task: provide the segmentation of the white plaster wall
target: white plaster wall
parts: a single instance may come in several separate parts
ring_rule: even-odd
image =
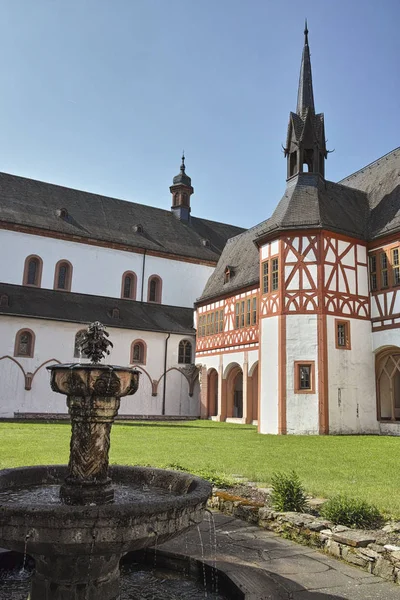
[[[126,271],[134,271],[137,277],[137,300],[141,300],[142,272],[144,259],[142,254],[111,249],[6,230],[0,230],[0,245],[8,251],[0,254],[0,278],[3,283],[22,285],[25,258],[33,253],[39,256],[43,259],[42,287],[53,289],[55,268],[56,263],[62,259],[69,260],[73,266],[73,271],[71,291],[81,293],[120,298],[121,294],[122,275]],[[196,298],[200,296],[209,277],[213,273],[214,267],[156,257],[147,255],[145,259],[145,268],[143,292],[144,301],[147,301],[148,279],[151,275],[159,275],[162,279],[162,304],[191,307]],[[11,255],[13,260],[8,260]]]
[[[379,430],[381,435],[383,435],[400,436],[400,423],[390,423],[380,422],[379,425]]]
[[[260,411],[258,420],[260,433],[269,434],[278,434],[278,428],[278,332],[279,316],[260,319],[260,352],[261,358],[259,368],[261,371],[261,380],[260,397],[259,401]]]
[[[400,347],[400,328],[394,328],[375,332],[372,333],[372,351],[376,353],[381,349],[386,346],[395,346]]]
[[[327,316],[328,358],[329,406],[329,433],[334,434],[342,434],[379,433],[379,424],[376,417],[376,401],[374,356],[372,351],[371,330],[370,322],[358,319],[350,319],[350,332],[351,346],[350,350],[336,348],[336,329],[334,316]]]
[[[73,356],[75,334],[83,325],[45,320],[3,316],[0,320],[0,356],[7,355],[13,356],[15,336],[18,330],[25,328],[31,328],[36,336],[34,358],[15,357],[27,372],[32,372],[48,359],[55,358],[64,363],[77,361]],[[7,358],[0,362],[0,417],[5,418],[13,417],[14,412],[67,412],[64,396],[52,392],[49,386],[49,374],[43,366],[36,374],[30,391],[24,390],[24,378],[18,366]],[[164,369],[165,340],[168,334],[113,328],[108,328],[114,347],[106,361],[112,364],[129,365],[130,347],[133,340],[139,338],[145,340],[147,347],[147,361],[144,367],[152,379],[159,379]],[[199,415],[199,391],[197,385],[193,397],[189,397],[188,381],[177,370],[167,374],[166,399],[166,415]],[[163,379],[159,384],[157,397],[151,396],[151,385],[147,375],[141,374],[139,390],[135,395],[122,398],[119,414],[152,415],[161,414],[163,391]],[[178,346],[182,336],[172,334],[168,342],[167,368],[183,366],[178,364]],[[185,336],[191,341],[194,347],[194,337]]]
[[[318,378],[317,315],[286,315],[286,348],[287,370],[286,375],[287,387],[286,396],[287,434],[319,434],[318,389]],[[315,389],[315,394],[295,393],[294,366],[294,361],[315,361],[314,373]]]

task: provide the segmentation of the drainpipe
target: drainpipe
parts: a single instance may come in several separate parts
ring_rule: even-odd
[[[165,349],[164,364],[164,368],[163,389],[162,410],[162,414],[164,417],[165,413],[166,390],[166,377],[167,363],[167,359],[168,341],[171,335],[169,332],[168,335],[165,340]]]
[[[145,271],[146,253],[146,249],[144,249],[143,260],[142,269],[142,273],[141,292],[141,302],[143,302],[144,286],[144,275]]]

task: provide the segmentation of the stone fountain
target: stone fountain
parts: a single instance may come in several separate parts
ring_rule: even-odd
[[[119,600],[120,559],[125,553],[166,541],[202,521],[207,500],[211,492],[210,484],[189,474],[150,468],[115,466],[108,466],[111,427],[118,412],[121,397],[134,394],[138,389],[140,373],[136,369],[99,364],[112,345],[103,326],[96,322],[89,326],[80,348],[92,363],[55,365],[47,367],[51,373],[51,387],[55,392],[66,394],[72,428],[69,466],[44,466],[19,468],[0,471],[0,546],[19,552],[27,551],[35,560],[35,570],[31,585],[30,600]]]

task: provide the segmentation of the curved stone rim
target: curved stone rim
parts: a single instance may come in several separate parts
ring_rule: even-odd
[[[163,487],[162,482],[166,483],[167,479],[172,477],[176,484],[174,490],[177,494],[170,497],[161,496],[157,501],[149,502],[145,500],[139,502],[123,504],[118,503],[90,506],[82,506],[58,504],[50,504],[43,507],[26,504],[0,504],[0,526],[3,518],[18,517],[33,518],[37,524],[39,520],[52,521],[56,519],[68,518],[81,515],[87,518],[116,519],[141,517],[163,511],[177,510],[205,503],[211,494],[212,487],[209,482],[185,472],[174,471],[148,467],[122,466],[110,466],[109,473],[113,482],[118,483],[128,483],[135,475],[145,481],[151,477],[154,487]],[[15,488],[34,486],[42,484],[61,484],[68,473],[68,467],[63,465],[40,466],[22,467],[0,471],[0,492]]]
[[[68,371],[81,370],[87,371],[91,370],[112,371],[123,371],[133,373],[141,374],[141,371],[132,367],[126,367],[119,365],[107,365],[103,364],[83,363],[66,363],[62,364],[54,364],[46,366],[46,369],[50,371],[55,371],[64,370]]]

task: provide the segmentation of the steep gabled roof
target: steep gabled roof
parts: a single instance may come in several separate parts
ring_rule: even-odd
[[[0,297],[4,294],[8,296],[8,306],[0,306],[0,315],[18,316],[86,324],[98,320],[107,326],[135,330],[174,333],[185,335],[194,334],[193,323],[193,309],[152,303],[144,303],[128,300],[69,292],[0,283]],[[120,311],[118,317],[113,317],[113,309]]]
[[[38,228],[51,232],[78,236],[110,243],[118,243],[137,248],[172,254],[182,257],[213,261],[217,260],[227,239],[241,232],[242,228],[194,217],[190,224],[178,220],[170,211],[140,204],[103,196],[4,173],[0,173],[0,220],[6,223]],[[62,209],[66,209],[68,215],[64,218],[56,213]],[[134,229],[139,224],[143,226],[143,234]],[[203,243],[206,232],[209,245]]]
[[[371,240],[396,231],[400,231],[400,148],[397,148],[360,170],[342,180],[341,184],[350,188],[356,188],[363,191],[368,194],[368,198],[370,213],[368,228],[368,238]]]
[[[229,240],[226,245],[214,271],[208,280],[201,296],[197,302],[202,302],[210,298],[221,295],[233,293],[235,290],[252,285],[257,288],[259,281],[259,253],[253,241],[261,229],[266,226],[267,220],[260,224]],[[224,275],[226,266],[230,266],[231,274],[230,280],[225,283]]]

